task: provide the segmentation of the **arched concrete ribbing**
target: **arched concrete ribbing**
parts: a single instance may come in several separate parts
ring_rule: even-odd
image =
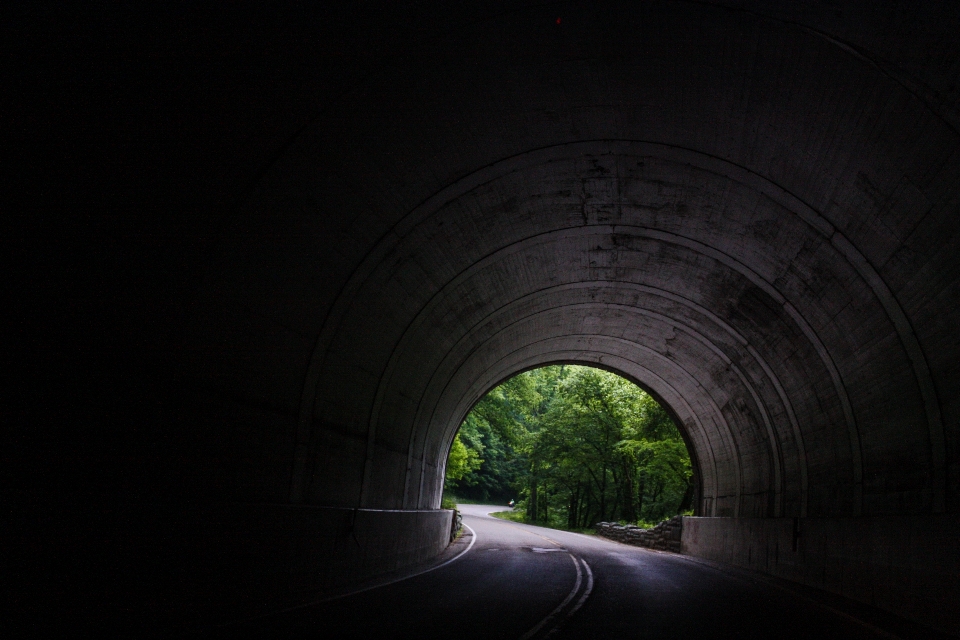
[[[435,475],[443,461],[423,458],[415,443],[422,428],[449,437],[458,418],[425,408],[426,379],[455,345],[481,353],[535,342],[541,326],[495,347],[478,327],[494,313],[551,286],[588,282],[658,289],[720,319],[726,335],[701,313],[681,332],[701,346],[688,348],[680,367],[696,379],[699,391],[680,387],[679,395],[705,394],[741,424],[728,447],[765,451],[760,470],[771,504],[747,510],[758,515],[851,514],[945,509],[948,483],[942,398],[935,381],[935,339],[910,315],[925,314],[943,289],[924,295],[925,279],[903,277],[902,260],[921,260],[921,244],[938,232],[931,212],[952,206],[956,132],[945,117],[868,59],[814,31],[745,11],[683,3],[595,9],[570,7],[569,31],[543,25],[539,9],[512,12],[464,27],[381,69],[335,103],[288,148],[245,208],[259,226],[241,232],[246,242],[268,229],[312,227],[315,240],[334,244],[302,247],[336,261],[308,262],[333,295],[294,326],[322,325],[303,386],[291,496],[296,501],[368,506],[437,505],[433,489],[415,499],[397,492],[427,465]],[[364,460],[357,488],[331,497],[324,478],[338,485],[353,455]],[[331,466],[320,432],[344,433],[355,449]],[[637,335],[636,343],[676,360],[663,339]],[[729,474],[754,464],[728,458]],[[592,316],[596,331],[608,330],[601,314]],[[558,288],[556,303],[577,314]],[[243,257],[256,262],[260,238]],[[739,503],[719,513],[740,514]],[[796,487],[785,503],[781,492]]]
[[[17,414],[38,454],[17,468],[59,496],[66,486],[118,530],[156,531],[128,549],[176,547],[154,561],[156,573],[169,572],[170,610],[188,610],[211,593],[239,603],[345,585],[436,554],[446,543],[446,515],[438,513],[446,452],[467,410],[492,387],[517,372],[553,362],[592,364],[628,376],[663,401],[677,419],[696,464],[699,555],[748,565],[954,628],[934,601],[956,596],[959,560],[943,550],[960,511],[960,8],[952,2],[591,1],[554,3],[389,3],[377,12],[346,6],[248,18],[240,8],[152,21],[149,29],[123,30],[115,69],[95,55],[75,67],[113,92],[67,95],[57,113],[104,107],[101,128],[68,122],[77,150],[52,133],[56,156],[84,158],[76,182],[114,205],[65,205],[57,216],[37,216],[38,250],[23,242],[16,255],[43,280],[40,257],[56,251],[66,274],[59,292],[32,294],[42,309],[22,325],[37,384],[18,395],[29,408]],[[96,489],[54,480],[44,422],[71,425],[71,477],[96,476]],[[797,542],[804,523],[848,536],[834,548]],[[88,159],[88,136],[124,153]],[[856,546],[864,532],[884,542],[882,553]]]
[[[781,391],[775,401],[792,450],[805,450],[790,396],[808,395],[790,387],[828,382],[829,394],[804,416],[807,428],[825,420],[841,429],[845,442],[833,444],[849,462],[828,489],[847,504],[818,505],[818,514],[860,513],[862,509],[862,438],[847,389],[864,371],[842,372],[838,353],[853,361],[881,326],[890,339],[880,346],[885,370],[911,372],[908,348],[916,341],[912,334],[900,333],[889,309],[903,313],[885,290],[871,289],[853,250],[835,240],[829,224],[764,183],[767,192],[758,194],[748,180],[734,181],[729,174],[745,174],[713,159],[705,164],[726,168],[725,175],[690,165],[696,154],[667,149],[667,155],[682,155],[684,164],[658,157],[656,145],[602,141],[552,148],[485,170],[483,183],[459,196],[450,195],[432,214],[417,210],[404,233],[388,236],[342,295],[343,305],[354,307],[340,321],[353,335],[339,338],[369,348],[380,341],[384,373],[348,413],[368,415],[365,483],[371,482],[370,469],[390,464],[372,458],[390,396],[389,384],[399,369],[406,384],[430,369],[431,357],[445,358],[444,346],[510,303],[557,285],[582,282],[621,283],[657,289],[703,308],[721,310],[728,323],[739,323],[729,337],[760,370],[769,389]],[[754,439],[773,452],[770,464],[779,468],[780,446],[765,405],[757,405],[757,392],[750,387],[738,396],[754,401],[754,427],[766,433]],[[859,343],[834,319],[852,300],[875,320],[870,334]],[[744,374],[712,339],[703,337],[696,322],[689,331],[701,345],[687,357],[701,368],[713,352],[736,379]],[[900,384],[901,391],[916,390],[914,415],[922,416],[925,368],[912,366],[915,379]],[[941,501],[936,453],[930,450],[930,465],[935,471],[922,501]],[[492,211],[474,204],[496,198],[498,193],[511,193],[511,205]],[[793,373],[773,371],[802,352],[810,361]],[[353,367],[370,367],[366,361],[338,363],[328,369],[338,377]],[[760,354],[788,336],[794,336],[786,353]],[[390,310],[395,331],[370,309],[375,305]],[[423,396],[423,389],[396,391],[408,403]],[[394,303],[412,308],[406,327],[396,313]],[[539,325],[516,341],[536,341],[545,328]],[[335,337],[326,352],[353,354],[352,348],[339,346]],[[943,429],[937,413],[927,417],[927,429]],[[750,212],[737,211],[729,202],[749,202]],[[804,492],[791,515],[803,515]],[[439,496],[429,492],[424,507],[434,506]],[[434,420],[457,422],[462,416],[433,416]],[[751,512],[762,515],[784,514],[776,508]],[[393,419],[414,428],[411,415]],[[337,422],[317,408],[320,422]],[[805,484],[799,471],[806,464],[795,464],[798,485]],[[588,316],[596,326],[606,325],[599,315]],[[402,365],[405,353],[411,360],[412,374]],[[393,443],[391,450],[409,450],[409,444]],[[726,386],[726,380],[713,373],[713,384]],[[774,486],[785,482],[780,473],[772,474]],[[587,183],[607,197],[583,191]],[[680,212],[667,202],[682,197]],[[364,495],[386,490],[366,486]],[[817,272],[812,284],[804,270]],[[336,383],[318,378],[321,388]],[[739,506],[720,513],[740,514]],[[638,298],[626,302],[642,309]],[[557,289],[561,304],[566,289]],[[445,328],[438,344],[437,327]],[[758,358],[743,349],[751,345]],[[787,203],[771,199],[770,191]],[[733,410],[728,396],[722,404]]]
[[[831,17],[690,2],[512,8],[440,31],[362,77],[288,144],[244,203],[235,235],[226,235],[210,279],[213,305],[222,306],[225,291],[244,328],[231,346],[256,366],[230,355],[242,378],[272,376],[276,366],[305,372],[295,393],[288,385],[269,401],[297,417],[285,501],[346,509],[432,509],[438,507],[446,452],[467,409],[495,384],[521,370],[551,362],[593,363],[629,376],[664,400],[679,421],[697,464],[697,514],[746,518],[847,518],[955,512],[958,504],[956,326],[960,326],[957,208],[960,160],[954,103],[939,79],[890,61],[905,53],[840,29]]]

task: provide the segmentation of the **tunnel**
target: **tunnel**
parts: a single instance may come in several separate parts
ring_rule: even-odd
[[[4,464],[18,517],[13,533],[29,551],[12,574],[33,590],[66,594],[88,622],[177,627],[250,608],[281,608],[309,593],[344,587],[436,557],[450,541],[450,511],[439,509],[446,456],[460,423],[484,393],[516,373],[555,362],[593,365],[633,379],[668,408],[690,449],[695,477],[694,516],[684,519],[683,554],[763,573],[852,599],[949,633],[958,633],[960,494],[960,10],[950,2],[643,1],[637,2],[372,3],[339,7],[143,7],[115,15],[22,12],[20,89],[54,86],[13,116],[40,140],[18,169],[37,215],[24,216],[11,255],[20,279],[12,441]],[[23,598],[40,626],[56,619],[44,597]],[[91,576],[103,588],[76,591]]]

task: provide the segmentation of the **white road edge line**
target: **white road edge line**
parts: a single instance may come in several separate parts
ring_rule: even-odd
[[[902,640],[900,636],[894,634],[854,615],[840,610],[797,591],[786,585],[782,585],[770,579],[778,577],[769,574],[765,574],[761,572],[730,565],[734,569],[744,570],[748,572],[753,571],[757,576],[746,576],[738,574],[717,566],[704,559],[685,555],[680,558],[687,562],[711,569],[734,579],[753,584],[760,581],[768,586],[789,594],[793,597],[801,599],[815,606],[828,611],[838,616],[849,620],[881,636],[896,640]]]
[[[582,580],[582,572],[576,557],[571,554],[568,554],[571,558],[577,571],[577,575],[574,587],[562,602],[536,625],[524,634],[519,640],[528,640],[541,630],[541,628],[553,619],[573,598],[579,590]]]
[[[417,573],[397,578],[387,582],[373,585],[354,591],[325,598],[246,618],[239,619],[224,623],[212,625],[205,628],[222,628],[253,621],[333,601],[366,592],[375,589],[387,586],[425,574],[448,565],[465,556],[473,547],[477,539],[475,531],[467,525],[461,525],[472,533],[472,538],[466,549],[454,557],[438,565],[426,569]]]
[[[472,533],[472,538],[467,548],[456,556],[438,565],[426,569],[417,573],[397,578],[393,580],[350,592],[333,596],[306,604],[293,607],[277,612],[280,613],[313,605],[333,601],[390,585],[428,573],[446,566],[458,560],[467,554],[472,548],[477,540],[477,536],[474,530],[466,524],[461,525]]]

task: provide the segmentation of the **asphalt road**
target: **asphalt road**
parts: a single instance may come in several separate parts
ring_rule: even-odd
[[[824,638],[867,639],[899,637],[840,609],[797,594],[764,580],[717,568],[683,556],[627,546],[599,538],[499,520],[486,515],[503,507],[463,504],[465,535],[424,573],[392,578],[392,583],[266,617],[209,631],[204,637],[243,638],[442,638],[453,640],[501,638],[515,640],[582,638],[649,638],[654,639],[729,638]]]

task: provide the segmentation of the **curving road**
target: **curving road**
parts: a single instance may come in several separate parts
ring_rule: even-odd
[[[411,575],[394,576],[392,583],[370,586],[364,591],[211,631],[204,637],[245,638],[444,638],[452,640],[501,638],[515,640],[582,638],[876,638],[909,637],[914,634],[879,626],[877,620],[866,622],[839,605],[820,602],[751,575],[725,570],[683,556],[627,546],[599,538],[503,521],[486,515],[504,507],[463,504],[465,534],[438,561]]]

